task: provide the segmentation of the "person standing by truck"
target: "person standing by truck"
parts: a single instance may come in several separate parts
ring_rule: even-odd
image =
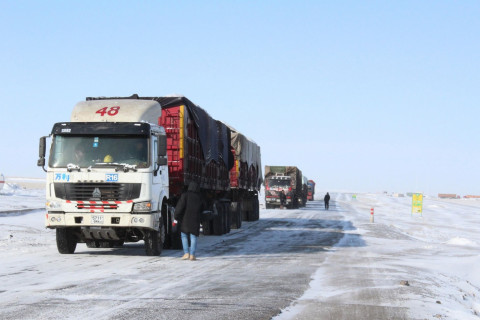
[[[328,210],[329,209],[329,205],[330,197],[329,193],[327,192],[325,196],[324,195],[325,210]]]
[[[182,194],[175,210],[175,218],[180,224],[181,237],[184,254],[181,259],[186,260],[188,259],[192,261],[196,260],[197,237],[199,237],[200,227],[200,217],[202,212],[205,208],[205,202],[200,192],[200,188],[196,182],[190,182],[187,191]],[[190,241],[190,248],[189,245],[189,239]]]

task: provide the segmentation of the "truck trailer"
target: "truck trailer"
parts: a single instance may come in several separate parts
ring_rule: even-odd
[[[259,219],[259,201],[258,196],[263,180],[261,168],[261,156],[260,147],[252,140],[244,135],[234,128],[229,126],[231,133],[231,151],[234,157],[234,163],[230,173],[230,186],[231,212],[232,216],[231,223],[231,228],[241,228],[241,221],[254,221]]]
[[[202,217],[202,227],[204,234],[223,234],[229,232],[233,218],[244,213],[240,210],[232,214],[231,205],[238,202],[257,203],[259,186],[239,186],[237,191],[232,191],[231,171],[235,168],[231,129],[221,122],[214,119],[204,110],[183,96],[165,97],[141,97],[134,95],[129,97],[90,97],[76,105],[73,109],[70,122],[62,122],[54,124],[51,134],[40,139],[38,164],[47,172],[46,187],[47,207],[45,226],[56,230],[56,239],[58,251],[63,254],[73,254],[78,243],[85,243],[89,248],[122,246],[126,242],[144,241],[147,255],[160,255],[163,248],[181,249],[180,232],[172,225],[176,203],[191,181],[198,182],[209,208]],[[46,140],[49,136],[52,140],[46,170]],[[260,155],[258,147],[258,164]]]
[[[295,166],[265,166],[265,201],[267,209],[276,207],[280,207],[284,205],[289,209],[298,208],[303,204],[304,191],[303,188],[302,171]]]

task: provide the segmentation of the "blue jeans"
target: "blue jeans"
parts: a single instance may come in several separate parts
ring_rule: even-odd
[[[181,236],[183,249],[185,255],[186,254],[195,255],[196,251],[197,243],[197,237],[193,234],[188,234],[181,232]],[[188,235],[190,235],[190,249],[189,251]]]

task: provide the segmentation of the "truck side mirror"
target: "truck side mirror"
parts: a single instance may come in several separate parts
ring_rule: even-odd
[[[167,154],[167,139],[166,135],[159,135],[158,138],[157,143],[158,141],[158,156],[165,157]]]
[[[167,165],[168,161],[167,163],[167,158],[165,157],[159,156],[157,160],[157,164],[160,166],[165,165]]]
[[[157,138],[157,151],[156,162],[156,166],[158,166],[154,171],[154,175],[156,176],[161,165],[167,165],[167,139],[166,135],[159,135]]]
[[[45,167],[44,169],[45,163],[46,144],[46,137],[41,137],[39,143],[39,158],[37,162],[37,166],[41,166],[46,173]]]

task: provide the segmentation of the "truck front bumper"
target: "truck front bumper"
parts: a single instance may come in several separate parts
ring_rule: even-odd
[[[281,204],[281,200],[278,198],[267,198],[266,200],[266,204],[272,205],[276,205],[280,206]],[[291,199],[286,199],[285,202],[286,206],[287,205],[291,204]]]
[[[45,225],[47,228],[68,227],[84,227],[88,226],[92,227],[111,227],[134,228],[145,228],[158,230],[159,226],[160,213],[137,214],[123,213],[74,213],[70,212],[62,213],[54,213],[48,212],[46,215]]]

